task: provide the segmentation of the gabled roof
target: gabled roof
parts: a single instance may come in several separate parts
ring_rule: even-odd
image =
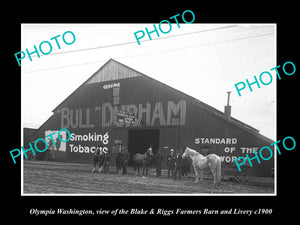
[[[143,74],[119,62],[113,59],[109,59],[105,64],[90,77],[81,85],[74,91],[63,101],[55,108],[51,111],[53,112],[55,111],[68,99],[79,89],[84,85],[89,84],[107,81],[117,80],[141,76],[147,76]]]
[[[153,81],[165,86],[182,95],[186,96],[192,103],[219,118],[225,121],[230,124],[234,125],[253,134],[258,135],[262,138],[269,142],[273,142],[272,140],[260,134],[258,130],[253,127],[246,124],[232,117],[230,121],[224,118],[224,113],[193,97],[189,95],[156,80],[150,77],[127,66],[113,59],[109,59],[103,66],[90,77],[54,109],[51,111],[54,112],[68,99],[79,89],[84,85],[89,84],[108,81],[124,79],[129,78],[142,76]]]
[[[141,76],[142,74],[118,62],[112,59],[111,59],[106,63],[96,72],[83,84],[89,84],[107,81],[118,80],[128,78]],[[123,66],[118,66],[121,64]]]

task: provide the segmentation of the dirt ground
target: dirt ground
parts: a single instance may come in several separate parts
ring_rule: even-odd
[[[23,179],[23,193],[26,194],[116,194],[179,194],[243,194],[271,194],[274,192],[273,185],[252,185],[226,180],[222,180],[218,187],[213,188],[212,183],[212,177],[205,177],[201,183],[195,184],[193,172],[187,177],[185,177],[180,180],[174,180],[167,177],[165,169],[162,173],[162,177],[156,178],[154,169],[150,169],[150,175],[144,178],[141,176],[136,176],[131,168],[129,168],[129,174],[125,175],[119,175],[115,173],[115,167],[111,168],[110,174],[96,173],[91,173],[92,166],[86,164],[44,161],[32,161],[24,160]]]

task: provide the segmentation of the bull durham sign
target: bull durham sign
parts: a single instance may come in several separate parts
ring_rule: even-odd
[[[119,111],[129,112],[134,115],[136,120],[141,121],[140,124],[142,126],[181,126],[185,125],[186,121],[186,100],[180,100],[177,104],[173,101],[169,101],[165,103],[159,102],[153,103],[139,104],[137,105],[133,104],[117,106],[114,106],[110,103],[104,103],[100,106],[96,106],[93,108],[75,109],[71,109],[64,107],[57,111],[61,114],[61,127],[68,128],[95,128],[95,121],[93,121],[91,114],[94,113],[95,116],[93,118],[98,117],[100,122],[99,127],[109,127],[114,126],[118,127],[129,126],[131,125],[127,123],[123,123],[118,120],[117,116]]]

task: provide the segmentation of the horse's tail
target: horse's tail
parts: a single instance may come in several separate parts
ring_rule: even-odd
[[[220,183],[221,179],[221,159],[219,156],[217,159],[216,175],[216,184],[218,185]]]

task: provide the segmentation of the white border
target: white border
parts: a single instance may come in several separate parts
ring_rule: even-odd
[[[24,170],[24,163],[23,154],[21,154],[21,196],[229,196],[277,196],[277,151],[275,151],[275,145],[274,147],[274,167],[275,165],[274,172],[274,193],[253,193],[245,194],[247,193],[225,194],[221,194],[215,193],[209,194],[205,193],[193,194],[177,194],[173,193],[167,194],[142,194],[138,193],[134,194],[121,194],[117,193],[107,194],[54,194],[24,194],[24,180],[23,176]],[[277,66],[277,23],[229,23],[225,25],[275,25],[275,61]],[[23,138],[23,116],[22,112],[23,110],[22,91],[23,87],[22,76],[22,66],[21,68],[21,142],[24,147]],[[275,136],[277,141],[277,79],[274,78],[276,87],[275,100],[275,132]],[[23,24],[21,24],[21,36],[23,32]],[[205,24],[218,24],[216,23],[202,23]],[[22,43],[21,48],[22,50]]]

